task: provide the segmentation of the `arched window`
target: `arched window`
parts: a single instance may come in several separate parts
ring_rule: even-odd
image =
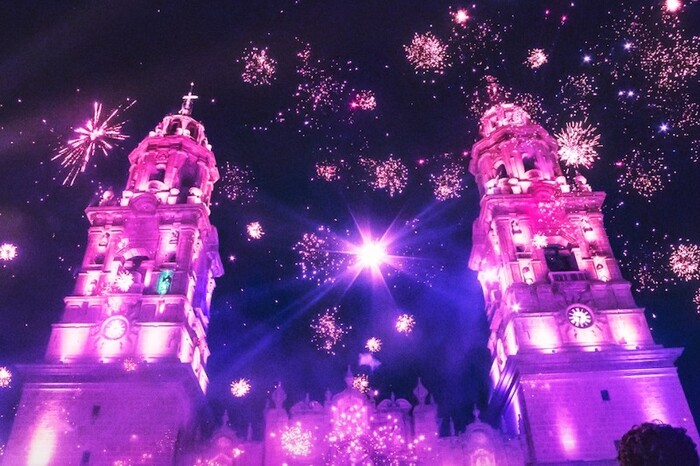
[[[570,248],[556,244],[554,245],[549,245],[543,249],[547,265],[550,272],[579,271],[577,264],[576,259]]]
[[[498,179],[502,179],[509,178],[504,164],[502,163],[501,163],[495,167],[496,177]]]
[[[522,157],[523,167],[524,171],[526,172],[535,169],[537,169],[537,160],[535,155],[534,154],[524,153]]]
[[[198,136],[198,130],[197,126],[193,123],[191,123],[187,126],[187,130],[189,131],[191,137],[195,140],[197,140]]]
[[[156,167],[155,171],[152,172],[149,177],[149,181],[155,181],[164,182],[165,172],[165,166],[160,165]]]
[[[181,128],[181,121],[179,120],[173,120],[173,121],[169,126],[166,132],[167,135],[171,135],[176,134],[177,130]]]

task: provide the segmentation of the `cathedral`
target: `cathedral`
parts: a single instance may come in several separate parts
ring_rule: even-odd
[[[561,169],[556,141],[520,107],[494,98],[480,121],[480,138],[472,147],[468,165],[479,189],[480,213],[473,226],[473,248],[469,262],[482,286],[489,329],[491,392],[488,409],[500,420],[496,427],[481,421],[479,411],[464,432],[439,435],[436,403],[420,380],[415,383],[416,404],[394,397],[378,401],[353,389],[350,367],[346,376],[347,388],[339,393],[327,392],[323,400],[304,399],[289,406],[282,383],[275,388],[265,412],[265,438],[239,437],[228,426],[227,417],[207,439],[200,435],[200,422],[206,407],[208,345],[207,338],[212,294],[223,269],[219,254],[217,231],[209,219],[212,191],[220,175],[202,123],[193,118],[191,92],[177,114],[167,115],[129,155],[130,170],[122,193],[106,192],[98,205],[85,210],[89,224],[84,258],[72,294],[66,297],[62,319],[53,324],[44,361],[24,367],[24,383],[20,403],[1,464],[12,466],[87,465],[394,465],[420,464],[486,466],[582,464],[614,465],[621,436],[634,425],[656,420],[686,429],[697,444],[700,440],[674,365],[682,350],[663,347],[654,343],[643,310],[635,303],[629,282],[623,278],[606,234],[602,209],[605,193],[592,191],[584,176],[567,179]]]

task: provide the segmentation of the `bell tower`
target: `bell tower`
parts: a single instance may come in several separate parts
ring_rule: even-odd
[[[605,193],[592,191],[585,178],[577,175],[571,185],[563,175],[558,158],[556,141],[519,106],[498,102],[485,112],[480,122],[481,139],[472,147],[469,169],[476,179],[481,199],[480,214],[473,226],[473,248],[468,266],[477,272],[482,286],[490,330],[488,345],[493,360],[490,372],[493,388],[489,408],[499,415],[503,430],[526,438],[529,464],[558,464],[569,461],[589,461],[604,464],[616,458],[618,441],[635,424],[656,420],[685,428],[697,444],[698,434],[673,364],[683,350],[662,347],[653,341],[643,310],[634,302],[630,283],[623,278],[605,232],[602,209]]]
[[[189,91],[178,114],[169,115],[129,154],[129,177],[120,197],[108,191],[97,206],[86,208],[89,224],[85,254],[72,295],[65,297],[65,310],[60,322],[53,324],[44,363],[24,367],[25,385],[4,458],[6,464],[40,466],[44,465],[133,464],[171,465],[177,463],[178,453],[194,439],[198,416],[208,384],[206,364],[209,353],[206,337],[214,278],[223,275],[216,228],[209,221],[211,193],[219,174],[203,125],[191,117],[193,94]]]

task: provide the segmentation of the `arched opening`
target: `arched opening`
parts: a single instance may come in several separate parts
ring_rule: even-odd
[[[198,136],[198,130],[197,126],[193,123],[191,123],[187,126],[187,130],[188,130],[191,137],[195,140],[197,140]]]
[[[151,173],[149,177],[149,181],[155,181],[164,182],[165,174],[165,165],[160,164],[155,167],[155,170]]]
[[[504,179],[509,178],[504,164],[501,161],[495,168],[496,178],[499,179]]]
[[[178,119],[172,121],[170,125],[168,127],[166,133],[166,135],[174,135],[182,126],[181,121]]]
[[[180,192],[178,198],[178,202],[186,202],[189,194],[190,188],[195,187],[196,185],[198,171],[197,164],[190,163],[185,165],[180,169],[179,174],[179,186]]]
[[[549,245],[544,248],[545,259],[550,272],[579,271],[576,259],[571,249],[571,246],[565,247],[558,244]]]
[[[537,160],[535,154],[526,153],[522,155],[522,160],[524,172],[527,172],[531,170],[537,169]]]

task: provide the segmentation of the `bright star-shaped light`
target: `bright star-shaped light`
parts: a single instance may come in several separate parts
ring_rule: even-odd
[[[385,246],[380,242],[370,240],[364,242],[356,251],[357,262],[360,267],[365,268],[376,268],[383,264],[387,258],[388,255]]]
[[[682,6],[682,4],[680,0],[666,0],[665,5],[666,10],[672,13],[674,13],[678,11]]]
[[[592,59],[590,55],[585,55],[583,58],[583,62],[586,63],[590,63]]]
[[[662,123],[659,128],[659,131],[663,133],[664,133],[668,132],[669,128],[669,125],[666,123]]]

